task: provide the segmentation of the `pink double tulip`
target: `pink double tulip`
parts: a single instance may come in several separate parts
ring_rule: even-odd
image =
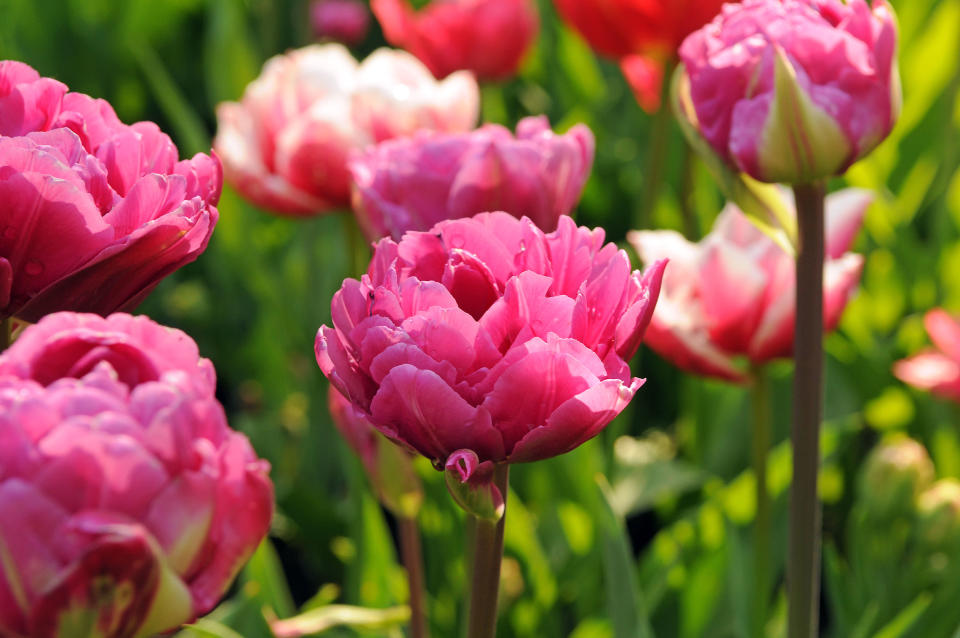
[[[93,315],[56,312],[28,329],[0,358],[0,580],[0,635],[15,638],[124,638],[153,635],[173,629],[212,609],[268,530],[272,511],[272,490],[267,462],[258,460],[245,436],[231,431],[214,396],[215,371],[186,334],[156,324],[146,318],[115,314],[105,319]]]
[[[769,237],[761,232],[734,205],[728,205],[718,218],[711,232],[698,243],[691,243],[674,231],[632,231],[627,237],[645,263],[650,263],[669,255],[670,265],[665,277],[661,297],[644,342],[662,356],[687,371],[734,381],[746,381],[746,376],[736,360],[742,356],[755,365],[792,354],[795,312],[795,286],[794,259]],[[850,189],[828,196],[826,207],[827,238],[824,277],[824,326],[828,331],[834,328],[859,281],[863,261],[862,256],[846,252],[853,241],[872,197],[868,192]]]
[[[424,8],[416,10],[410,6],[409,0],[372,0],[371,6],[382,27],[387,41],[414,54],[440,79],[458,70],[472,70],[480,80],[503,80],[515,74],[520,62],[537,35],[538,25],[537,13],[531,0],[433,0]]]
[[[104,314],[133,307],[164,277],[195,258],[205,249],[219,215],[215,207],[222,187],[220,163],[204,153],[179,162],[176,146],[151,122],[123,125],[107,102],[67,91],[67,87],[18,62],[4,61],[0,63],[0,199],[3,215],[0,231],[0,317],[16,316],[30,322],[57,310],[80,310]]]
[[[317,362],[332,384],[382,433],[443,466],[455,452],[479,462],[526,462],[561,454],[592,438],[626,406],[643,381],[632,377],[626,361],[636,352],[656,302],[665,261],[656,263],[643,275],[631,269],[627,254],[604,242],[604,231],[578,228],[569,217],[561,217],[558,229],[546,235],[530,221],[500,212],[441,222],[427,232],[408,232],[399,243],[387,238],[378,242],[369,270],[360,281],[348,278],[332,301],[333,327],[321,326],[316,339]]]
[[[895,375],[901,380],[917,388],[928,391],[941,397],[960,402],[960,322],[943,309],[935,309],[928,312],[924,319],[926,330],[935,347],[897,362],[893,369]]]
[[[442,220],[466,217],[494,209],[529,218],[544,231],[555,230],[560,216],[569,214],[577,203],[593,163],[594,137],[586,126],[578,124],[561,136],[553,133],[545,116],[521,119],[515,137],[504,127],[492,124],[464,134],[420,134],[412,138],[389,141],[368,149],[365,153],[355,156],[349,165],[353,180],[354,209],[362,228],[371,241],[387,235],[399,240],[406,231],[425,231]]]
[[[745,0],[738,4],[727,4],[713,22],[688,37],[680,49],[699,131],[717,153],[740,171],[764,182],[806,183],[840,173],[879,144],[888,135],[900,111],[901,99],[896,60],[897,31],[894,15],[884,0],[875,0],[872,10],[865,0]]]
[[[276,212],[304,216],[350,205],[350,181],[346,163],[351,151],[394,137],[410,135],[421,129],[455,132],[473,129],[478,115],[478,87],[470,73],[458,73],[438,83],[421,63],[408,53],[380,48],[359,64],[341,44],[311,45],[268,60],[260,77],[248,86],[241,102],[222,103],[217,109],[218,130],[213,146],[222,159],[227,180],[254,204]]]
[[[365,3],[361,0],[313,0],[310,6],[310,17],[313,34],[316,38],[333,40],[352,46],[361,43],[366,36],[370,21],[370,13]]]

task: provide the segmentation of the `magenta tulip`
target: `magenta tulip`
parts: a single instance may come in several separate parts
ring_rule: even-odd
[[[738,4],[727,4],[714,21],[688,37],[680,49],[699,131],[717,153],[740,171],[766,182],[805,183],[839,174],[869,152],[889,134],[899,114],[901,101],[896,59],[897,30],[893,12],[883,0],[875,0],[872,10],[865,0],[745,0]]]
[[[214,397],[215,375],[210,361],[199,357],[195,343],[182,332],[157,325],[147,318],[116,314],[105,319],[87,314],[55,313],[28,328],[0,358],[0,557],[0,635],[16,638],[129,638],[166,632],[212,609],[267,532],[272,512],[272,490],[267,462],[258,459],[245,436],[229,430],[222,408]]]
[[[408,0],[372,0],[371,6],[388,42],[409,51],[419,58],[439,79],[459,70],[470,70],[481,80],[504,80],[515,74],[525,54],[536,37],[538,29],[537,13],[531,0],[433,0],[421,9],[414,9]]]
[[[366,36],[369,27],[370,17],[369,11],[365,3],[360,0],[314,0],[310,6],[311,25],[315,37],[324,40],[328,39],[341,42],[347,45],[356,45],[363,41]]]
[[[214,146],[223,161],[226,179],[254,204],[275,212],[296,215],[310,215],[350,206],[350,181],[346,161],[352,151],[391,138],[410,135],[421,129],[455,132],[473,129],[478,115],[479,94],[476,82],[469,73],[458,73],[440,83],[409,53],[384,49],[377,50],[360,64],[339,44],[311,45],[268,60],[260,77],[248,86],[241,103],[222,103],[217,110],[219,127]]]
[[[792,354],[795,310],[794,259],[777,244],[761,232],[733,205],[728,205],[718,218],[712,231],[698,243],[691,243],[674,231],[632,231],[627,238],[647,264],[669,255],[671,262],[664,281],[662,295],[646,336],[646,343],[659,354],[687,371],[734,381],[743,381],[747,378],[735,359],[742,356],[755,365]],[[862,256],[846,252],[851,245],[872,197],[869,192],[849,189],[828,196],[826,209],[827,231],[827,260],[824,272],[824,326],[828,331],[834,328],[859,281],[863,260]]]
[[[103,315],[136,306],[164,276],[196,258],[205,248],[218,218],[217,204],[222,184],[220,164],[215,158],[200,153],[189,160],[178,161],[177,147],[150,121],[128,126],[120,122],[107,102],[67,91],[67,87],[18,62],[4,61],[0,63],[0,198],[3,221],[0,230],[0,317],[14,316],[31,322],[58,310],[90,311]]]
[[[388,237],[377,244],[370,268],[360,281],[347,279],[332,301],[333,327],[322,326],[315,341],[318,364],[334,386],[385,435],[426,456],[442,469],[451,453],[465,450],[475,452],[478,462],[525,462],[549,457],[569,451],[595,435],[625,407],[643,381],[632,377],[626,361],[636,352],[655,305],[665,262],[657,262],[643,275],[631,269],[627,254],[604,242],[604,231],[578,228],[569,217],[561,217],[558,230],[546,235],[530,221],[499,212],[439,223],[428,232],[408,232],[398,244]]]
[[[915,387],[954,401],[960,402],[960,321],[942,309],[935,309],[927,313],[924,320],[925,327],[935,347],[922,352],[896,363],[893,370],[895,375],[901,380]]]
[[[374,240],[387,235],[398,241],[406,231],[425,231],[440,221],[465,217],[495,209],[520,217],[526,215],[544,231],[554,231],[561,215],[568,215],[577,203],[592,166],[594,151],[594,137],[586,125],[577,125],[564,135],[553,134],[545,116],[524,118],[518,125],[516,137],[499,125],[487,125],[470,133],[446,134],[423,133],[411,138],[385,142],[354,157],[349,166],[353,178],[354,208],[361,226],[369,239]]]

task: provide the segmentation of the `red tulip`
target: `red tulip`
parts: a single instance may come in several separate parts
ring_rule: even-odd
[[[480,80],[501,80],[513,75],[537,33],[538,27],[537,15],[531,0],[434,0],[421,10],[412,9],[408,0],[372,0],[372,8],[383,29],[387,41],[414,54],[440,79],[457,70],[472,70]]]
[[[154,123],[142,122],[129,126],[121,123],[107,102],[67,91],[67,87],[18,62],[0,61],[0,317],[16,316],[30,322],[57,310],[87,311],[105,314],[135,306],[164,277],[195,258],[205,249],[218,217],[216,205],[223,182],[217,158],[201,154],[179,162],[176,146]]]

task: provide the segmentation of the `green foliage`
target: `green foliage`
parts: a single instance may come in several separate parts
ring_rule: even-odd
[[[271,618],[330,619],[328,636],[398,635],[396,611],[409,602],[389,514],[377,505],[361,469],[333,429],[326,410],[326,384],[312,357],[317,326],[329,320],[329,298],[362,259],[348,254],[347,224],[335,216],[304,220],[277,218],[255,209],[227,187],[220,203],[221,219],[206,255],[163,282],[139,311],[191,333],[219,371],[219,394],[234,425],[272,462],[279,506],[271,541],[261,547],[230,596],[211,616],[184,630],[182,636],[269,638]],[[687,377],[646,350],[632,365],[648,381],[628,410],[597,439],[562,457],[513,469],[508,511],[500,634],[503,638],[545,636],[584,638],[671,637],[746,637],[749,629],[755,479],[749,467],[749,414],[746,389]],[[855,486],[859,467],[881,433],[908,433],[930,449],[939,478],[960,476],[960,439],[954,407],[902,387],[889,372],[894,361],[926,345],[920,316],[936,304],[960,312],[960,4],[954,0],[894,0],[902,29],[901,59],[906,108],[896,130],[876,152],[852,168],[844,182],[879,191],[855,248],[867,258],[861,290],[827,344],[827,422],[824,436],[825,636],[932,638],[955,636],[960,624],[960,566],[953,556],[931,562],[910,552],[909,525],[878,529],[867,522]],[[183,156],[210,147],[218,101],[238,98],[267,57],[306,43],[306,2],[292,0],[0,0],[0,57],[20,59],[76,89],[111,100],[123,120],[155,119],[177,142]],[[549,0],[540,0],[541,36],[517,79],[483,89],[484,117],[511,125],[524,115],[545,112],[559,130],[583,120],[597,135],[596,162],[577,214],[580,223],[606,228],[609,238],[620,243],[645,206],[643,177],[654,120],[639,109],[615,64],[596,58],[581,40],[559,22]],[[432,631],[437,636],[457,636],[465,595],[464,516],[448,497],[441,473],[420,463],[426,495],[421,515]],[[661,195],[652,207],[650,225],[705,232],[723,203],[720,192],[702,161],[691,158],[678,127],[670,125]],[[775,445],[768,459],[768,484],[773,500],[773,574],[767,637],[784,633],[783,568],[790,461],[786,440],[790,405],[789,365],[772,369]],[[354,617],[332,602],[385,610],[369,617],[379,629],[346,629]],[[692,161],[689,199],[682,192],[683,166]],[[383,41],[375,31],[357,53],[363,55]]]

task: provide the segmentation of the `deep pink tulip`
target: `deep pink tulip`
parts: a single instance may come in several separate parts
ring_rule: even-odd
[[[882,0],[876,0],[872,8],[863,0],[746,0],[738,4],[727,4],[713,22],[688,37],[680,49],[690,87],[690,97],[697,116],[699,130],[716,152],[741,171],[765,182],[804,183],[838,174],[869,152],[887,136],[900,113],[900,85],[896,62],[897,29],[892,9]]]
[[[625,407],[643,381],[632,377],[626,361],[636,352],[655,305],[665,262],[657,262],[644,275],[632,270],[626,253],[605,242],[603,229],[578,228],[569,217],[561,217],[558,229],[546,235],[530,221],[499,212],[439,223],[428,232],[408,232],[398,244],[389,238],[379,241],[367,274],[359,281],[348,278],[332,300],[333,327],[321,326],[315,343],[318,363],[333,385],[385,435],[423,454],[441,469],[450,455],[461,450],[474,451],[480,462],[526,462],[549,457],[569,451],[595,435]]]
[[[341,42],[350,46],[358,44],[365,39],[369,27],[370,17],[369,11],[365,3],[360,0],[313,0],[310,6],[311,25],[315,37],[322,39],[329,39]]]
[[[1,61],[0,66],[0,248],[0,317],[16,316],[32,323],[48,313],[63,310],[87,311],[105,314],[137,305],[162,278],[194,259],[205,249],[218,217],[216,205],[222,185],[221,167],[216,158],[201,154],[180,162],[175,145],[154,123],[141,122],[128,126],[120,122],[108,102],[68,91],[67,87],[16,61]]]
[[[960,402],[960,322],[943,309],[935,309],[928,312],[924,319],[925,327],[935,347],[897,362],[893,369],[895,375],[901,380],[913,386],[951,400]]]
[[[439,83],[417,59],[405,52],[380,48],[359,64],[341,44],[312,45],[272,58],[266,63],[260,77],[248,86],[240,103],[223,103],[217,108],[218,130],[213,146],[223,160],[226,179],[254,204],[275,212],[296,215],[310,215],[350,206],[350,183],[347,161],[351,151],[391,138],[409,135],[421,129],[455,132],[473,129],[478,115],[479,91],[470,73],[458,73]]]
[[[387,41],[414,54],[440,79],[460,69],[472,71],[482,80],[503,80],[515,74],[525,54],[537,35],[538,20],[536,11],[531,0],[434,0],[422,9],[416,10],[410,6],[409,0],[372,0],[371,7],[382,27]]]
[[[0,579],[0,635],[13,638],[131,637],[152,635],[172,629],[212,609],[268,530],[272,511],[272,486],[267,462],[258,459],[244,436],[231,430],[214,395],[215,375],[210,361],[199,357],[195,343],[184,333],[155,324],[147,318],[116,314],[105,319],[89,314],[54,313],[30,328],[0,357]]]
[[[755,365],[792,354],[795,310],[794,259],[771,239],[760,231],[734,205],[728,205],[718,218],[712,231],[698,243],[691,243],[674,231],[632,231],[627,238],[646,264],[669,255],[671,263],[663,283],[663,291],[645,340],[652,349],[681,368],[694,373],[735,381],[746,381],[746,375],[736,362],[736,357],[744,357]],[[849,189],[828,196],[826,207],[827,240],[824,279],[824,326],[829,331],[835,327],[860,278],[864,258],[848,252],[872,198],[869,192]]]
[[[515,137],[505,127],[489,124],[468,134],[420,134],[412,138],[384,142],[354,157],[349,165],[353,181],[354,210],[367,237],[372,240],[388,235],[398,241],[406,231],[425,231],[440,221],[471,216],[494,209],[529,218],[546,232],[556,229],[559,217],[569,214],[578,201],[593,164],[594,138],[587,126],[579,124],[562,136],[553,133],[545,116],[521,119]]]

